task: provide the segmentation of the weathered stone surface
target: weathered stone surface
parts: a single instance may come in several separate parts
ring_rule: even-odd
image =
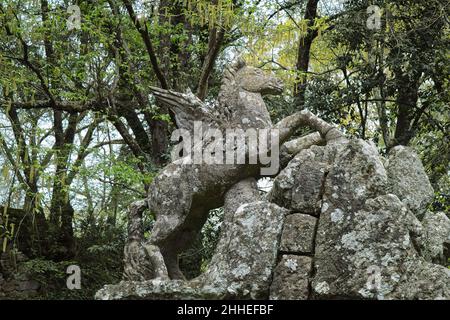
[[[275,300],[304,300],[308,299],[309,293],[309,278],[311,271],[312,261],[311,257],[290,255],[283,255],[281,260],[275,269],[272,284],[270,290],[270,299]]]
[[[323,154],[325,148],[313,146],[309,149],[303,151],[298,154],[279,175],[275,178],[273,187],[268,197],[270,201],[294,211],[312,214],[316,214],[320,211],[321,199],[321,188],[322,184],[328,164],[324,161],[328,160],[326,155]]]
[[[356,210],[362,206],[368,198],[374,197],[380,194],[385,194],[387,187],[387,176],[386,171],[380,159],[378,151],[374,145],[361,140],[351,140],[337,153],[326,179],[324,186],[325,193],[323,199],[322,211],[326,211],[327,207],[329,201],[339,203],[338,210],[333,214],[336,220],[341,216],[341,211]]]
[[[315,230],[317,222],[317,218],[313,217],[309,215],[301,214],[293,214],[287,216],[285,221],[283,230],[281,240],[280,250],[284,252],[291,253],[312,253],[314,249],[313,245]]]
[[[124,281],[116,285],[107,285],[95,295],[97,299],[128,299],[132,298],[153,299],[177,299],[234,298],[261,299],[268,298],[269,286],[276,260],[283,223],[287,210],[265,201],[260,201],[242,205],[229,217],[225,217],[223,228],[216,252],[206,272],[199,277],[190,281],[171,281],[157,280],[141,282]]]
[[[270,283],[272,271],[275,266],[284,217],[288,211],[266,201],[255,202],[240,206],[231,220],[222,227],[229,231],[223,234],[227,235],[220,239],[216,251],[206,272],[201,277],[203,282],[225,287],[236,297],[248,297],[253,299],[266,298]]]
[[[295,139],[284,143],[280,148],[280,164],[281,168],[285,168],[293,158],[299,154],[302,150],[306,150],[315,145],[325,145],[326,141],[319,132],[315,132]]]
[[[389,181],[389,191],[394,194],[396,194],[409,209],[417,216],[422,217],[425,212],[427,207],[434,197],[434,191],[425,172],[424,168],[418,156],[411,148],[402,146],[397,146],[389,152],[386,165]]]
[[[185,299],[189,300],[212,299],[222,299],[225,295],[221,288],[208,287],[204,288],[200,286],[192,286],[190,282],[179,280],[169,280],[153,279],[155,280],[141,281],[123,281],[116,285],[108,285],[99,290],[95,295],[95,299],[102,300],[121,300],[134,299],[157,300],[169,300]]]
[[[161,254],[158,248],[146,242],[143,235],[142,218],[142,214],[146,207],[145,201],[138,201],[133,203],[129,206],[128,227],[128,241],[124,248],[124,266],[123,279],[131,281],[144,281],[148,279],[158,278],[163,279],[168,279],[168,272]]]
[[[447,260],[444,254],[445,244],[450,241],[450,219],[446,216],[444,212],[434,212],[427,211],[422,221],[424,231],[421,240],[422,248],[423,246],[422,255],[427,261],[446,265]]]
[[[337,156],[335,162],[326,178],[322,209],[316,239],[315,258],[315,276],[312,282],[313,296],[317,298],[391,299],[421,299],[450,298],[450,280],[449,269],[426,262],[418,250],[423,233],[423,227],[412,212],[402,203],[396,195],[386,193],[387,176],[376,150],[373,146],[362,141],[351,141]]]
[[[367,200],[365,206],[357,211],[350,211],[342,212],[341,218],[333,221],[332,214],[337,207],[330,207],[328,212],[324,213],[320,220],[315,259],[316,275],[313,281],[313,289],[316,296],[323,298],[336,297],[386,299],[417,299],[426,298],[431,299],[441,297],[450,298],[450,274],[448,269],[428,263],[419,255],[415,248],[415,237],[420,235],[420,224],[413,215],[400,201],[395,195],[384,195],[376,198]]]

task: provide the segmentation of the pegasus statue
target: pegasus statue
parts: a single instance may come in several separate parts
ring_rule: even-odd
[[[262,163],[250,164],[190,164],[180,159],[168,164],[153,181],[149,188],[147,199],[135,202],[131,206],[129,212],[128,241],[125,247],[125,257],[124,280],[143,281],[153,279],[185,279],[178,265],[178,255],[190,247],[207,219],[210,210],[221,207],[230,189],[241,190],[248,188],[257,188],[256,182],[261,176]],[[283,91],[283,86],[280,80],[271,75],[265,74],[262,70],[247,65],[241,58],[225,70],[218,99],[215,104],[207,104],[191,93],[180,93],[153,87],[151,89],[156,98],[170,106],[175,116],[177,127],[192,132],[196,121],[201,121],[205,127],[217,129],[223,132],[228,128],[252,129],[277,129],[283,158],[291,158],[298,152],[315,144],[320,144],[344,137],[337,129],[305,110],[295,113],[274,125],[263,99],[264,95],[280,95]],[[155,223],[149,239],[144,239],[141,220],[143,212],[147,209],[155,215]],[[307,126],[318,132],[288,142],[299,128]],[[247,149],[247,156],[254,151]]]

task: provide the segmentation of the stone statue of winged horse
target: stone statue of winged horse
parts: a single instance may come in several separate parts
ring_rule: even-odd
[[[130,207],[128,233],[128,241],[125,247],[125,257],[124,280],[143,281],[157,278],[166,279],[185,279],[178,266],[178,255],[190,247],[207,219],[210,210],[223,206],[226,195],[231,188],[241,184],[241,188],[256,188],[256,179],[260,178],[261,164],[188,164],[179,160],[171,163],[162,169],[149,187],[147,199],[133,203]],[[293,155],[310,146],[343,137],[341,133],[335,128],[305,109],[286,118],[273,125],[262,96],[281,94],[283,90],[282,83],[274,76],[266,74],[260,69],[248,66],[241,58],[224,71],[221,88],[216,105],[206,104],[190,92],[184,94],[153,87],[151,89],[156,98],[167,104],[174,113],[177,127],[193,132],[195,121],[202,121],[204,126],[224,131],[229,128],[277,129],[280,144],[285,143],[286,149]],[[149,239],[144,239],[141,220],[144,209],[148,209],[155,215],[155,223]],[[308,126],[318,132],[288,142],[298,129],[303,126]]]

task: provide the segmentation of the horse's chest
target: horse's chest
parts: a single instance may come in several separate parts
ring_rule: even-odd
[[[257,98],[250,95],[246,95],[244,99],[240,99],[240,100],[234,114],[233,122],[243,129],[254,128],[268,128],[272,126],[272,122],[268,111],[262,99]]]

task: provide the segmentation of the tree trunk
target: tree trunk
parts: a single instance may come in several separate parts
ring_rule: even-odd
[[[317,16],[317,12],[318,0],[308,0],[304,17],[305,20],[308,20],[308,26],[307,33],[305,37],[300,37],[298,51],[296,68],[298,73],[294,93],[296,104],[300,109],[304,107],[305,101],[305,97],[307,85],[307,74],[309,66],[310,60],[310,53],[312,44],[314,40],[318,34],[317,30],[311,30],[315,23],[315,19]]]
[[[414,129],[411,125],[417,108],[417,104],[419,96],[419,91],[421,72],[416,72],[410,79],[408,76],[400,75],[398,77],[399,84],[398,87],[398,92],[396,102],[398,108],[398,112],[396,128],[394,138],[389,147],[389,149],[398,145],[402,145],[407,146],[414,136]]]

